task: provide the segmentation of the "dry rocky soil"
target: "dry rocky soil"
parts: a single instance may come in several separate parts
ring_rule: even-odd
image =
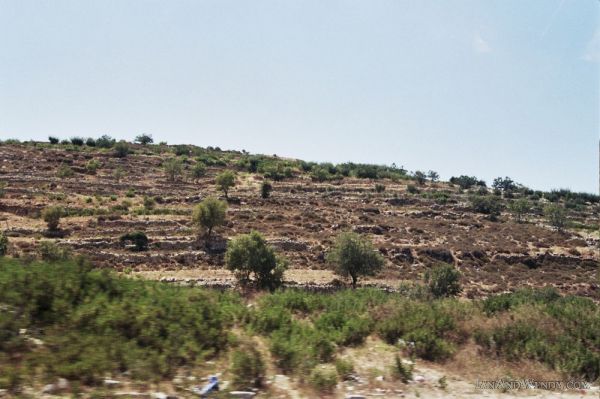
[[[275,183],[270,199],[260,198],[261,175],[238,171],[234,188],[230,191],[226,225],[217,229],[209,250],[190,220],[193,206],[209,195],[222,196],[215,186],[215,176],[229,166],[209,166],[206,175],[195,182],[185,175],[178,181],[169,182],[160,164],[168,156],[138,145],[128,157],[117,158],[111,151],[85,148],[73,151],[63,146],[29,145],[0,145],[0,181],[5,182],[4,195],[0,200],[0,227],[10,238],[10,255],[24,257],[33,256],[41,239],[49,239],[89,258],[98,266],[149,278],[225,287],[235,285],[234,277],[224,268],[224,251],[227,239],[258,229],[289,262],[285,283],[320,290],[328,290],[340,283],[328,269],[325,256],[336,235],[343,231],[350,230],[366,234],[385,258],[385,267],[378,276],[361,280],[361,285],[374,285],[394,291],[404,281],[418,281],[433,264],[444,262],[454,264],[461,272],[464,298],[479,298],[525,286],[538,287],[552,285],[562,292],[600,299],[598,280],[598,232],[588,229],[557,231],[548,226],[539,212],[528,215],[525,223],[517,223],[509,213],[502,213],[497,222],[470,210],[466,193],[445,182],[428,183],[418,187],[419,193],[411,194],[406,189],[413,181],[384,179],[376,182],[386,185],[384,192],[376,192],[373,180],[352,178],[320,183],[299,172],[290,178]],[[345,383],[337,390],[339,398],[353,394],[374,397],[463,397],[467,398],[517,396],[530,397],[595,397],[596,391],[559,393],[535,390],[514,392],[483,391],[474,389],[474,369],[502,367],[497,364],[469,366],[469,353],[464,353],[447,366],[417,364],[415,373],[425,379],[397,389],[373,375],[369,384]],[[389,352],[375,341],[364,348],[347,354],[364,366],[366,376]],[[39,214],[48,205],[61,205],[72,215],[61,219],[59,233],[50,234]],[[135,252],[121,243],[120,236],[133,231],[143,231],[150,238],[149,251]],[[585,208],[570,212],[569,219],[579,225],[599,225],[598,205],[588,204]],[[294,381],[275,375],[270,378],[280,389],[279,397],[311,397],[294,389]],[[153,212],[142,212],[144,196],[154,197],[157,203]],[[449,194],[446,203],[439,203],[427,195],[441,190]],[[75,173],[69,177],[58,177],[57,169],[65,164]],[[85,166],[93,158],[101,164],[95,174],[88,172]],[[224,153],[232,166],[241,153]],[[448,388],[438,387],[438,379],[447,375]],[[118,168],[125,172],[120,180],[114,176]],[[189,170],[193,162],[191,157],[185,168]]]

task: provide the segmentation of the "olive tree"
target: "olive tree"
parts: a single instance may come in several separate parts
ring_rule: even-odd
[[[352,287],[355,288],[359,277],[362,276],[375,275],[383,267],[384,263],[383,257],[374,248],[371,242],[364,237],[358,234],[350,232],[346,232],[340,234],[337,238],[333,247],[329,253],[327,259],[334,273],[344,277],[350,277],[352,281]]]
[[[192,167],[191,171],[191,175],[192,179],[196,182],[202,177],[206,174],[206,167],[204,163],[202,162],[198,162]]]
[[[180,175],[182,174],[183,170],[183,165],[181,160],[177,158],[169,158],[163,162],[163,167],[168,180],[172,182],[177,180]]]
[[[436,182],[438,179],[439,181],[439,175],[436,171],[430,170],[429,170],[427,174],[427,176],[430,180],[432,182]]]
[[[217,175],[216,180],[216,184],[219,189],[224,192],[225,197],[228,198],[228,193],[229,189],[235,186],[235,175],[231,170],[227,170]]]
[[[206,238],[209,239],[213,229],[224,224],[227,207],[227,203],[219,200],[213,197],[208,197],[197,205],[193,212],[192,219],[194,224],[198,227],[206,229]]]
[[[414,171],[414,178],[417,182],[420,186],[421,185],[425,184],[427,177],[427,176],[424,172],[420,171],[416,171],[415,173]]]
[[[525,198],[521,198],[510,203],[508,207],[509,211],[515,216],[516,220],[520,223],[525,215],[531,210],[531,205],[529,201]]]
[[[142,134],[137,136],[136,137],[134,141],[136,141],[135,142],[143,145],[152,144],[154,141],[152,137],[152,135],[146,134]]]
[[[57,230],[60,220],[60,219],[64,214],[63,208],[59,206],[52,206],[45,208],[42,212],[42,218],[47,224],[49,230],[53,231]]]
[[[282,258],[277,256],[272,247],[268,245],[264,237],[256,231],[252,231],[251,233],[238,236],[232,240],[228,247],[225,257],[227,268],[234,273],[241,284],[245,285],[254,280],[259,288],[263,288],[274,289],[281,285],[283,278],[283,274],[287,266],[287,262]]]
[[[562,232],[567,223],[566,212],[564,207],[560,205],[556,204],[548,204],[544,209],[544,214],[548,222],[551,226],[556,228],[560,232]]]

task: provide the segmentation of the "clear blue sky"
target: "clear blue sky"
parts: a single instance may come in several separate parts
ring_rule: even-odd
[[[321,161],[348,161],[404,165],[408,170],[436,170],[446,179],[452,175],[473,174],[488,181],[505,174],[533,188],[546,189],[564,187],[579,191],[597,192],[598,173],[600,32],[598,0],[535,0],[291,1],[166,0],[162,1],[0,0],[0,138],[46,139],[49,134],[63,137],[108,135],[130,139],[143,131],[170,143],[192,143]]]

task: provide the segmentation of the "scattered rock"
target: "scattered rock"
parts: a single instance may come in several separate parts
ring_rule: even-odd
[[[105,379],[103,382],[105,386],[110,387],[108,388],[116,387],[122,384],[121,383],[121,382],[116,380],[110,379]]]
[[[413,378],[413,380],[416,382],[421,383],[425,381],[425,377],[421,376],[422,375],[418,375]]]
[[[249,399],[253,398],[256,394],[255,392],[247,391],[234,391],[230,392],[230,397],[237,398],[245,399]]]

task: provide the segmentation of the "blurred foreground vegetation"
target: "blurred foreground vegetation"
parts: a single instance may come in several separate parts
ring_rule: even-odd
[[[477,344],[485,355],[510,360],[534,359],[569,376],[594,381],[600,377],[600,307],[589,299],[577,297],[562,297],[553,290],[523,290],[478,301],[454,299],[433,299],[419,286],[404,287],[398,294],[371,289],[344,290],[333,293],[311,293],[291,289],[262,294],[246,299],[239,294],[129,278],[104,270],[93,269],[82,260],[25,263],[4,257],[0,262],[0,388],[16,391],[24,384],[32,385],[62,377],[86,385],[98,384],[105,376],[128,374],[132,380],[155,381],[171,378],[182,368],[192,369],[207,360],[231,355],[230,369],[235,383],[259,385],[264,373],[264,352],[242,349],[253,336],[262,337],[280,372],[314,379],[315,384],[331,381],[335,363],[341,378],[353,367],[336,358],[342,347],[362,345],[368,336],[376,336],[398,347],[404,356],[443,362],[468,342]]]

